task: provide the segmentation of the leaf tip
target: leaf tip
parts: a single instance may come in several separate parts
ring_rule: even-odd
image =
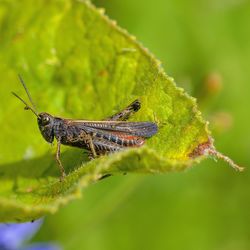
[[[244,169],[244,167],[242,167],[235,163],[232,159],[225,155],[221,153],[216,150],[213,144],[213,140],[210,136],[208,140],[208,141],[205,142],[198,145],[189,155],[189,157],[193,159],[198,157],[201,156],[212,156],[216,158],[214,159],[220,159],[224,161],[237,171],[242,172]]]
[[[225,155],[219,152],[214,148],[211,148],[207,151],[208,155],[213,156],[218,159],[220,159],[226,162],[227,163],[233,168],[237,171],[241,172],[244,171],[244,167],[242,167],[235,163],[232,159]]]

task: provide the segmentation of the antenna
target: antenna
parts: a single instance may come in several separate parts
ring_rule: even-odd
[[[21,97],[16,94],[17,93],[11,92],[11,93],[23,103],[25,104],[25,109],[27,110],[31,110],[38,118],[38,114],[36,110],[36,106],[35,106],[30,94],[21,76],[19,74],[18,76],[20,81],[24,88],[29,99],[31,103],[32,107],[31,106],[27,104],[28,103],[21,98]]]
[[[31,110],[38,118],[38,113],[31,107],[20,97],[15,93],[13,92],[11,92],[14,96],[18,98],[19,100],[25,104],[25,109],[27,110]]]
[[[25,83],[20,74],[18,74],[19,79],[23,86],[30,101],[34,110],[36,110],[36,107],[34,103],[28,90]]]

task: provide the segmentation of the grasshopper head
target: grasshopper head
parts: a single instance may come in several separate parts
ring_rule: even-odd
[[[54,133],[53,129],[54,123],[54,117],[47,113],[39,113],[37,117],[38,125],[41,133],[43,137],[47,142],[52,143],[54,139]]]

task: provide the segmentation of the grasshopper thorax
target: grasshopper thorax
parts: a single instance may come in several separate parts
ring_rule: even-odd
[[[47,113],[43,112],[44,113],[39,113],[37,117],[38,125],[41,133],[43,137],[47,142],[52,143],[54,139],[54,128],[53,130],[54,124],[54,117],[51,115]]]

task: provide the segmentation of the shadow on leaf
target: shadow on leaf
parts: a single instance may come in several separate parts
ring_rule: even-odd
[[[14,179],[18,177],[31,178],[35,178],[60,177],[60,172],[56,162],[55,157],[48,152],[43,157],[33,158],[29,160],[24,160],[8,164],[0,165],[0,179]],[[62,152],[61,159],[64,167],[67,174],[73,171],[79,167],[83,164],[89,161],[87,156],[85,152],[80,149],[69,149],[63,153]]]

